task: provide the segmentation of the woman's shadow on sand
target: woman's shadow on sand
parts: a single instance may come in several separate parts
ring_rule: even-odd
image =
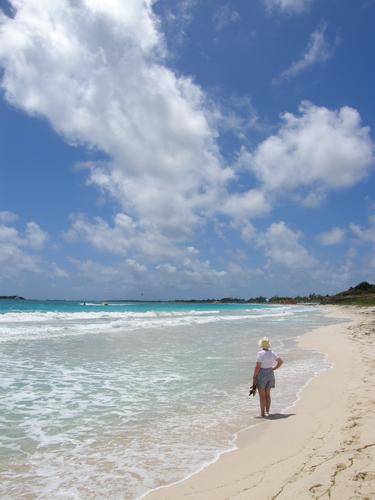
[[[256,419],[275,420],[283,419],[291,417],[297,415],[294,413],[287,413],[289,414],[283,413],[273,413],[275,414],[271,414],[265,417],[259,417],[261,416],[255,417]]]
[[[271,414],[266,417],[264,417],[268,420],[275,420],[288,418],[297,414],[293,413],[287,413],[289,414],[283,413],[285,414],[279,413],[273,413],[275,414]]]

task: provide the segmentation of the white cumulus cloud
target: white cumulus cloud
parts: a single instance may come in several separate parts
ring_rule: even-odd
[[[362,126],[360,116],[357,110],[347,106],[337,110],[330,110],[325,107],[319,107],[304,101],[300,106],[298,116],[288,112],[282,115],[282,124],[277,133],[260,143],[252,154],[242,151],[247,166],[254,174],[261,184],[261,189],[266,192],[286,195],[304,189],[304,197],[299,200],[308,205],[321,201],[327,191],[348,188],[365,179],[369,174],[374,164],[374,145],[371,139],[369,128]]]
[[[18,218],[17,214],[14,213],[10,211],[0,211],[0,223],[6,224],[15,222]]]
[[[114,216],[112,223],[109,223],[100,217],[89,218],[85,215],[79,214],[71,216],[71,225],[69,229],[64,235],[65,240],[70,241],[81,240],[86,242],[98,250],[115,255],[124,256],[128,256],[134,253],[139,254],[148,259],[168,258],[172,258],[184,253],[191,253],[188,247],[171,245],[169,238],[164,235],[159,231],[144,227],[125,214],[119,213]]]
[[[255,189],[251,189],[243,193],[235,193],[228,195],[228,196],[222,205],[220,209],[221,212],[234,218],[242,217],[246,216],[250,217],[254,217],[266,214],[271,210],[271,206],[265,195],[265,193],[260,190]]]
[[[310,254],[300,242],[302,235],[298,232],[294,231],[288,227],[284,221],[271,224],[269,228],[264,233],[259,236],[258,244],[264,249],[266,255],[272,263],[279,264],[291,270],[298,270],[311,268],[316,264],[316,260]]]
[[[32,249],[39,249],[43,248],[49,237],[47,233],[39,227],[38,223],[32,222],[27,223],[25,243]]]
[[[375,221],[371,217],[369,226],[366,228],[364,228],[358,225],[353,223],[349,226],[352,232],[361,240],[365,242],[375,243]]]
[[[159,264],[154,267],[144,265],[131,258],[114,265],[106,265],[90,260],[83,261],[72,259],[72,262],[76,269],[76,273],[82,281],[100,286],[103,291],[116,289],[122,296],[143,298],[162,297],[166,298],[177,297],[189,291],[194,287],[203,292],[219,285],[223,287],[227,274],[226,270],[217,270],[213,268],[209,261],[201,261],[194,256],[185,258],[182,264],[177,267],[167,263]],[[143,276],[147,272],[147,279]]]
[[[110,194],[132,217],[172,238],[185,238],[195,225],[204,221],[206,213],[214,209],[232,173],[223,163],[217,143],[217,131],[211,120],[204,93],[190,78],[174,74],[165,64],[165,45],[153,7],[153,0],[112,0],[104,2],[85,0],[80,2],[39,0],[11,0],[16,12],[14,18],[2,17],[0,27],[0,62],[4,70],[2,87],[8,101],[29,113],[44,116],[58,132],[71,142],[92,146],[106,153],[111,160],[106,163],[88,165],[91,182]]]
[[[161,264],[157,266],[156,267],[157,270],[161,270],[170,273],[174,273],[178,270],[177,269],[176,267],[169,264]]]
[[[9,279],[21,273],[27,272],[38,273],[44,272],[41,266],[41,260],[39,256],[33,253],[33,250],[40,249],[43,247],[48,238],[47,233],[42,230],[37,223],[33,222],[27,223],[25,231],[23,233],[9,223],[18,217],[14,214],[6,211],[7,216],[2,218],[8,222],[0,223],[0,277],[4,279]],[[9,214],[13,215],[10,218]]]
[[[331,245],[335,245],[340,243],[344,240],[345,236],[345,232],[346,233],[344,229],[337,227],[335,227],[330,230],[322,233],[318,236],[318,240],[319,240],[321,244],[329,246]]]
[[[255,238],[256,234],[256,230],[252,223],[246,221],[242,223],[241,230],[241,236],[243,240],[247,242],[251,242]]]

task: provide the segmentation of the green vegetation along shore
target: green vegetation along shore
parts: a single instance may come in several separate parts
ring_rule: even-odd
[[[351,287],[347,290],[333,295],[323,295],[313,293],[307,296],[297,296],[293,297],[289,296],[275,296],[268,298],[261,296],[247,299],[240,299],[231,297],[227,297],[217,300],[213,299],[201,300],[179,301],[182,302],[237,303],[252,303],[291,304],[299,304],[303,303],[308,304],[324,304],[347,305],[375,305],[375,285],[364,282],[359,283],[356,287]]]

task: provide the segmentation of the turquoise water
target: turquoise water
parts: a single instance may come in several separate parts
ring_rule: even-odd
[[[268,309],[274,306],[263,305],[235,304],[184,302],[158,302],[124,301],[86,301],[76,301],[54,300],[43,301],[33,300],[0,300],[0,314],[12,312],[49,312],[72,313],[87,312],[91,311],[100,312],[119,312],[123,313],[130,312],[137,313],[154,312],[160,312],[189,311],[193,310],[200,311],[212,311],[213,309],[223,311],[254,309]]]
[[[217,458],[219,454],[233,447],[236,433],[254,422],[253,417],[258,413],[257,400],[248,398],[248,388],[259,338],[266,334],[271,337],[274,349],[285,359],[285,367],[277,373],[277,388],[274,392],[274,410],[279,411],[294,402],[298,390],[317,372],[326,366],[322,354],[298,350],[295,340],[308,329],[330,322],[319,308],[296,306],[254,306],[246,304],[126,303],[115,302],[109,304],[56,301],[5,301],[0,303],[0,364],[1,368],[0,387],[0,498],[86,498],[136,499],[154,488],[186,477]]]

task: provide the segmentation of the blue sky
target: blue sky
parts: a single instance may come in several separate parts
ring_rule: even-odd
[[[238,1],[182,0],[58,0],[0,0],[0,52],[1,84],[0,109],[0,294],[18,294],[33,298],[120,298],[149,299],[271,296],[277,294],[334,293],[363,280],[375,282],[375,223],[374,170],[375,158],[374,41],[375,0],[266,0]]]

